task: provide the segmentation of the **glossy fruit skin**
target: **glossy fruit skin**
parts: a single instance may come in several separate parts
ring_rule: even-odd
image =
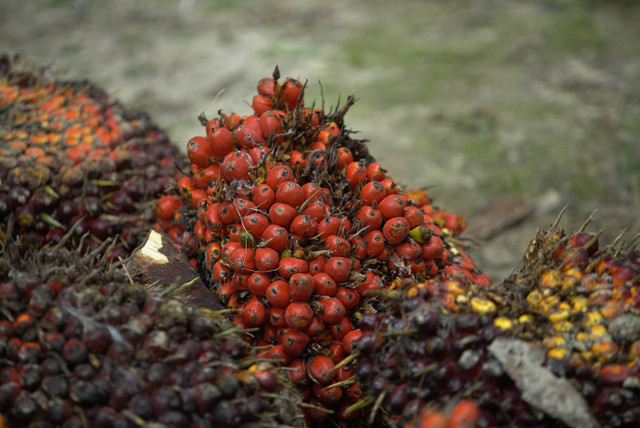
[[[228,128],[222,128],[217,128],[207,135],[208,142],[214,157],[218,159],[222,159],[233,149],[234,145],[234,138],[232,132],[227,129]]]
[[[395,217],[386,221],[383,227],[383,232],[386,242],[391,245],[396,245],[403,241],[409,234],[410,230],[410,226],[409,222],[406,218],[402,217]]]
[[[293,301],[286,308],[285,315],[285,319],[287,324],[290,328],[294,328],[299,330],[303,329],[309,325],[313,316],[313,311],[309,303],[305,302],[297,302]]]

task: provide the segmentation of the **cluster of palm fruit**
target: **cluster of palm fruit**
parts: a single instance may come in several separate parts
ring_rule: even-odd
[[[0,54],[0,229],[4,234],[10,221],[12,234],[24,237],[21,241],[25,246],[39,246],[56,242],[69,230],[75,232],[67,245],[92,250],[109,236],[120,235],[119,244],[111,248],[112,258],[124,256],[137,246],[155,220],[152,211],[153,202],[170,184],[177,171],[175,163],[179,152],[146,114],[129,112],[103,91],[87,81],[75,82],[54,80],[42,69],[30,70],[23,66],[24,60]]]
[[[485,286],[491,279],[479,272],[471,259],[449,238],[464,229],[463,219],[432,207],[424,190],[405,193],[368,152],[363,140],[353,139],[342,118],[355,100],[350,96],[344,107],[328,112],[304,105],[304,84],[289,77],[280,83],[277,68],[272,78],[261,79],[252,103],[254,114],[247,116],[221,114],[210,120],[201,115],[206,135],[193,137],[187,144],[187,155],[191,163],[191,173],[177,180],[177,194],[160,197],[155,209],[159,227],[181,243],[218,299],[236,311],[233,324],[250,331],[252,344],[264,348],[263,357],[278,360],[289,369],[290,377],[313,408],[305,409],[309,423],[320,423],[332,414],[339,420],[351,420],[361,415],[361,394],[350,364],[352,344],[362,334],[353,324],[364,312],[375,310],[376,298],[367,298],[368,291],[382,289],[398,277],[425,280],[435,277],[457,276]]]
[[[640,311],[638,291],[640,287],[640,253],[633,249],[633,242],[620,245],[616,241],[602,250],[598,246],[598,235],[581,230],[568,236],[557,224],[537,235],[530,245],[519,267],[504,283],[482,287],[454,278],[418,283],[398,280],[393,289],[381,291],[390,299],[387,313],[367,314],[360,321],[361,339],[354,345],[360,355],[354,372],[368,403],[375,403],[374,412],[381,408],[386,421],[397,427],[409,422],[419,427],[426,417],[424,410],[442,409],[463,398],[473,401],[478,409],[470,413],[473,426],[577,426],[560,415],[550,414],[538,403],[525,400],[523,391],[501,361],[489,350],[497,337],[518,339],[543,349],[544,367],[560,379],[566,379],[590,409],[585,421],[595,421],[602,426],[633,427],[640,425]]]
[[[27,256],[19,253],[19,246],[9,242],[0,257],[0,426],[128,427],[145,426],[212,427],[301,425],[304,418],[297,403],[300,399],[287,376],[270,363],[259,359],[224,313],[194,307],[166,290],[150,288],[128,273],[124,260],[111,262],[98,249],[85,254],[66,249],[62,240],[57,246],[43,248]]]

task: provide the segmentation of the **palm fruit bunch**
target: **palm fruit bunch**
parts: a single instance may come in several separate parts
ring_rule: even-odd
[[[352,346],[361,355],[354,370],[365,399],[393,426],[429,426],[428,421],[444,418],[437,412],[449,409],[463,399],[471,401],[464,412],[467,426],[572,426],[636,427],[640,424],[640,252],[634,249],[636,239],[621,245],[618,239],[604,248],[599,248],[598,235],[581,230],[568,236],[556,223],[548,229],[539,232],[528,248],[519,267],[502,284],[483,287],[455,278],[430,280],[420,283],[398,280],[394,287],[380,292],[388,298],[389,308],[385,314],[365,314],[357,325],[363,334]],[[540,355],[540,366],[527,377],[517,371],[529,363],[516,364],[500,359],[498,342],[503,339],[518,341],[530,347],[527,353]],[[551,379],[534,394],[530,389],[542,378]],[[569,415],[570,401],[580,403],[579,410]],[[559,398],[553,396],[554,389],[563,390]],[[554,398],[555,403],[545,403],[545,396]]]
[[[227,314],[190,305],[183,297],[165,288],[149,287],[127,268],[128,260],[108,261],[108,255],[96,250],[85,254],[65,248],[62,241],[54,247],[46,247],[26,255],[20,253],[18,245],[11,242],[0,255],[0,420],[0,426],[128,427],[147,426],[166,427],[301,426],[304,419],[298,403],[301,399],[286,374],[269,362],[260,359],[229,320]]]
[[[166,231],[189,256],[217,298],[235,311],[234,324],[251,333],[247,340],[264,350],[261,356],[278,361],[289,370],[290,377],[311,406],[305,409],[308,423],[321,423],[330,416],[337,421],[350,421],[363,415],[360,387],[353,379],[352,343],[362,332],[353,325],[364,313],[385,309],[375,305],[381,299],[367,295],[370,290],[382,289],[398,277],[419,280],[451,276],[486,285],[491,279],[481,274],[453,237],[465,228],[462,218],[432,207],[425,191],[404,192],[369,153],[364,140],[354,139],[343,118],[355,99],[349,96],[344,106],[327,111],[304,105],[305,84],[291,77],[281,81],[277,67],[272,76],[259,81],[251,115],[222,114],[212,119],[200,116],[206,134],[189,139],[186,150],[191,164],[190,173],[178,179],[176,193],[163,196],[156,203],[157,229]]]
[[[141,242],[148,228],[154,224],[152,203],[169,186],[177,171],[178,150],[169,141],[166,135],[143,113],[130,112],[95,85],[87,81],[61,81],[49,76],[48,70],[26,66],[28,60],[0,55],[0,230],[6,231],[10,222],[13,235],[22,235],[21,243],[26,246],[39,246],[57,242],[69,229],[74,232],[67,245],[87,250],[95,249],[108,236],[120,235],[119,243],[111,248],[112,258],[126,255]]]

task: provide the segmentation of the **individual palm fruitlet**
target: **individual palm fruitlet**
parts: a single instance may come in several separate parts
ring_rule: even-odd
[[[363,334],[352,346],[361,354],[354,370],[366,400],[383,414],[392,426],[401,426],[409,422],[421,427],[430,410],[447,409],[463,398],[471,400],[477,407],[472,426],[597,426],[634,427],[640,424],[640,310],[638,295],[640,284],[640,257],[633,241],[627,244],[614,243],[599,249],[598,235],[581,230],[569,236],[557,224],[537,234],[527,250],[520,265],[504,283],[483,287],[455,278],[430,280],[420,283],[398,281],[395,289],[379,292],[389,298],[389,312],[365,315],[357,325]],[[540,355],[540,367],[536,367],[537,380],[504,356],[505,343],[525,344]],[[536,392],[534,384],[545,376],[568,390],[555,403],[545,402],[545,396],[553,396],[555,387],[551,383]],[[571,408],[580,408],[581,412],[569,413]]]
[[[107,237],[120,235],[119,243],[110,250],[113,259],[127,254],[140,243],[147,230],[155,221],[152,208],[154,200],[172,183],[177,170],[175,162],[181,159],[176,148],[146,114],[127,111],[124,107],[102,90],[88,81],[62,81],[49,77],[45,69],[25,70],[25,61],[0,54],[0,230],[5,231],[10,222],[13,236],[22,235],[22,245],[36,247],[56,242],[68,231],[74,231],[67,245],[87,250],[95,249]]]
[[[251,115],[223,114],[211,119],[201,116],[204,133],[190,139],[186,148],[191,165],[190,173],[178,179],[176,193],[164,196],[156,202],[157,228],[165,231],[183,246],[219,300],[236,311],[234,325],[252,331],[247,340],[265,349],[263,357],[280,361],[311,407],[305,410],[309,424],[321,423],[331,415],[336,419],[349,422],[364,414],[359,406],[361,391],[353,376],[352,343],[361,333],[353,324],[366,313],[383,309],[369,292],[383,288],[399,277],[422,281],[432,278],[459,277],[483,285],[490,283],[452,237],[464,229],[464,220],[433,207],[424,191],[405,192],[369,154],[364,140],[354,139],[343,118],[356,99],[348,97],[345,104],[327,112],[305,104],[303,83],[290,77],[281,82],[277,68],[272,77],[259,81]]]
[[[286,374],[269,362],[257,358],[254,350],[242,340],[241,333],[229,321],[226,314],[193,306],[167,289],[149,288],[126,268],[127,260],[111,262],[98,250],[84,254],[64,248],[62,241],[54,247],[46,247],[26,256],[20,254],[19,245],[9,240],[0,256],[0,426],[18,426],[111,427],[168,426],[174,427],[300,426],[304,419],[298,404],[301,400]]]

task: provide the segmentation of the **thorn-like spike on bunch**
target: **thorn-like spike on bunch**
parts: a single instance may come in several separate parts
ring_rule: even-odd
[[[624,235],[628,230],[630,227],[630,225],[627,225],[620,233],[620,234],[615,237],[609,245],[607,245],[607,249],[611,249],[616,248],[618,244],[621,240]]]
[[[359,357],[359,353],[358,352],[354,352],[343,359],[332,368],[331,371],[334,371],[348,364]]]
[[[569,205],[569,203],[567,203],[561,210],[554,222],[552,223],[551,227],[552,229],[557,227],[558,226],[563,215],[567,209]]]
[[[369,425],[373,425],[376,415],[381,406],[383,401],[387,394],[388,390],[389,389],[385,389],[379,394],[374,403],[368,418],[368,423]]]
[[[595,209],[585,221],[579,229],[578,229],[577,233],[579,233],[584,232],[584,231],[593,219],[594,219],[597,212],[597,209]]]
[[[355,383],[356,381],[354,376],[351,377],[342,381],[331,384],[323,388],[325,389],[329,389],[334,387],[338,387],[347,386]]]
[[[281,76],[280,73],[278,66],[279,65],[276,65],[272,74],[272,79],[273,77],[275,84],[279,80]]]
[[[375,398],[369,395],[364,397],[352,405],[347,408],[344,412],[347,415],[355,411],[357,411],[365,408],[375,402]]]

